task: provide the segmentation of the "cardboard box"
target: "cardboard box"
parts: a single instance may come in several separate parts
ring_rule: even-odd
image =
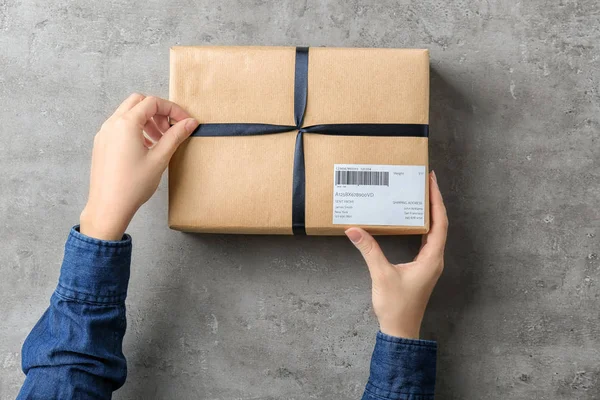
[[[327,135],[304,133],[305,186],[305,228],[308,235],[340,235],[350,226],[360,225],[374,234],[423,234],[429,230],[428,165],[428,138]],[[199,232],[257,234],[292,234],[292,203],[294,155],[297,130],[267,135],[224,137],[191,137],[176,151],[169,168],[169,225],[172,229]],[[310,48],[308,58],[308,88],[303,127],[324,124],[415,124],[427,126],[429,115],[429,56],[427,50],[402,49]],[[170,100],[180,105],[202,124],[239,123],[294,125],[294,103],[296,52],[295,47],[215,47],[183,46],[171,48],[170,57]],[[334,185],[335,175],[343,180],[347,185]],[[383,172],[388,168],[387,187]],[[370,172],[364,165],[373,165]]]

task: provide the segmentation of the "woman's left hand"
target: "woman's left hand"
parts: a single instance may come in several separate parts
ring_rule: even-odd
[[[92,158],[89,198],[80,218],[80,231],[85,235],[103,240],[120,240],[135,213],[156,191],[162,175],[176,149],[192,132],[199,123],[180,107],[172,102],[156,97],[148,97],[138,94],[132,94],[119,106],[115,112],[103,125],[95,137]],[[169,118],[177,122],[172,127],[169,123]],[[144,136],[144,131],[151,140]]]

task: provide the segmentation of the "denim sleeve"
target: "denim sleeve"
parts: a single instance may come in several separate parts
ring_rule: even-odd
[[[398,338],[378,332],[374,351],[371,359],[370,376],[362,400],[379,400],[383,399],[400,400],[433,400],[434,396],[436,369],[437,343],[430,341]]]
[[[130,271],[131,249],[131,238],[126,234],[121,241],[102,241],[80,234],[76,225],[71,231],[67,240],[58,285],[50,300],[50,305],[25,340],[22,350],[22,367],[26,378],[17,399],[110,399],[114,391],[124,384],[126,376],[126,361],[122,351],[122,341],[126,329],[125,302]]]

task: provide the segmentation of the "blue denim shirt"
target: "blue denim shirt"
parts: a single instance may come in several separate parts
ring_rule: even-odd
[[[71,231],[65,246],[65,252],[58,285],[50,300],[50,305],[24,342],[22,353],[22,366],[26,378],[17,399],[110,399],[113,392],[124,384],[127,373],[126,359],[122,352],[122,343],[126,328],[125,303],[129,278],[132,246],[131,237],[126,234],[121,241],[101,241],[82,235],[75,226]],[[362,400],[394,399],[399,400],[433,400],[435,382],[437,346],[435,342],[397,338],[378,332],[371,361],[370,375]]]

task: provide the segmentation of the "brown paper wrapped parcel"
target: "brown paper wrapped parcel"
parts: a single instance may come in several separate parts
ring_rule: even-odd
[[[350,226],[360,226],[375,234],[424,234],[429,230],[428,137],[326,135],[315,133],[303,133],[305,172],[305,232],[309,235],[340,235]],[[191,137],[178,149],[169,166],[169,226],[177,231],[254,234],[292,234],[292,202],[295,144],[298,130],[264,135],[216,137]],[[429,122],[429,55],[426,49],[327,48],[309,49],[306,107],[301,127],[325,124],[418,124],[427,126]],[[182,46],[170,48],[170,100],[180,105],[202,124],[229,123],[246,123],[296,126],[294,114],[296,47],[223,47]]]

